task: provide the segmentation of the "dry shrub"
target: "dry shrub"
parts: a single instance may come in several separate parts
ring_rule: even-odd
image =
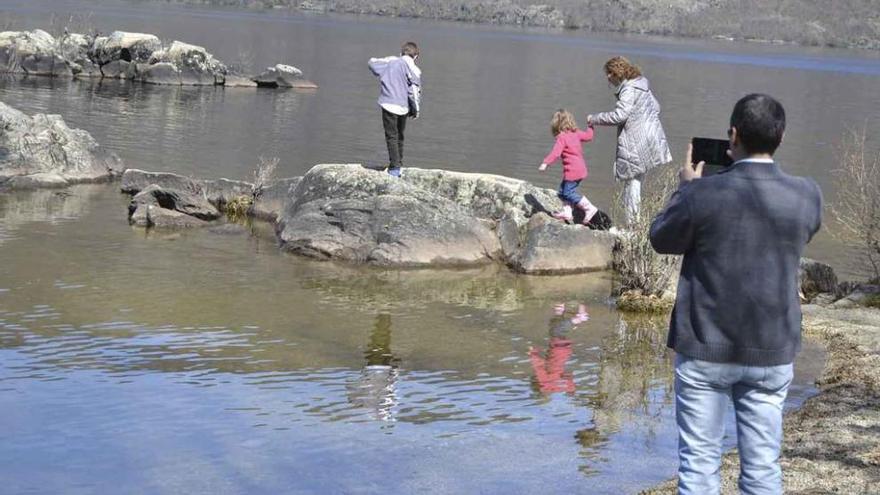
[[[629,293],[627,297],[620,300],[631,300],[635,297],[642,296],[662,301],[665,292],[669,291],[679,271],[680,263],[680,256],[664,255],[658,254],[653,248],[650,241],[650,226],[654,217],[662,210],[678,183],[676,166],[666,165],[650,174],[642,187],[642,195],[641,212],[638,220],[621,235],[615,250],[614,268],[617,274],[616,281],[616,295]],[[620,210],[622,191],[618,191],[615,205]],[[615,211],[615,218],[624,218],[623,211]],[[631,309],[636,309],[637,305],[632,304]]]
[[[225,204],[225,212],[228,218],[234,222],[246,221],[249,209],[253,202],[253,197],[241,195],[232,199]]]
[[[253,174],[254,176],[254,198],[259,197],[264,187],[273,179],[275,171],[280,161],[278,157],[270,157],[268,158],[261,156],[257,158],[259,162]]]
[[[837,199],[831,206],[831,212],[840,227],[832,233],[855,252],[856,269],[868,273],[875,283],[880,283],[880,152],[870,156],[866,149],[865,143],[867,131],[863,129],[859,131],[852,130],[845,136],[839,149],[840,167],[834,170]]]

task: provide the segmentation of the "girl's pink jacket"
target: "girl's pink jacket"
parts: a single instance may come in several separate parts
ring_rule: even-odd
[[[550,165],[561,157],[563,165],[563,180],[570,181],[582,180],[587,177],[588,173],[586,164],[583,154],[583,149],[582,142],[590,142],[593,138],[593,129],[589,128],[586,130],[570,131],[562,132],[557,136],[555,144],[549,154],[544,158],[543,163]]]

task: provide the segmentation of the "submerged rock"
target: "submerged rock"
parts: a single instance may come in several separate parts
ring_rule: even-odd
[[[119,158],[99,145],[88,132],[80,129],[70,129],[59,115],[36,114],[32,118],[6,104],[0,103],[0,183],[5,187],[61,187],[70,183],[95,182],[108,179],[121,172],[123,165]]]

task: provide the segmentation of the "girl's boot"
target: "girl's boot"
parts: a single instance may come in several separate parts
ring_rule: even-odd
[[[584,211],[584,218],[582,223],[585,225],[589,224],[593,217],[598,211],[598,208],[593,205],[587,198],[586,196],[583,196],[576,206],[580,209]]]
[[[573,220],[572,208],[570,204],[565,203],[562,210],[556,211],[550,214],[554,218],[569,223]]]

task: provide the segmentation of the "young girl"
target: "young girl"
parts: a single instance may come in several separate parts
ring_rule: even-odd
[[[551,151],[544,159],[539,168],[540,171],[545,171],[547,167],[561,157],[563,165],[563,178],[558,191],[558,197],[564,202],[563,210],[551,213],[553,217],[567,222],[573,221],[572,207],[576,207],[584,211],[583,224],[588,224],[598,210],[587,198],[577,192],[578,185],[588,174],[583,154],[582,142],[592,141],[593,135],[593,130],[590,126],[586,131],[582,131],[577,128],[573,115],[565,109],[561,109],[555,112],[551,121],[551,129],[556,141]]]

